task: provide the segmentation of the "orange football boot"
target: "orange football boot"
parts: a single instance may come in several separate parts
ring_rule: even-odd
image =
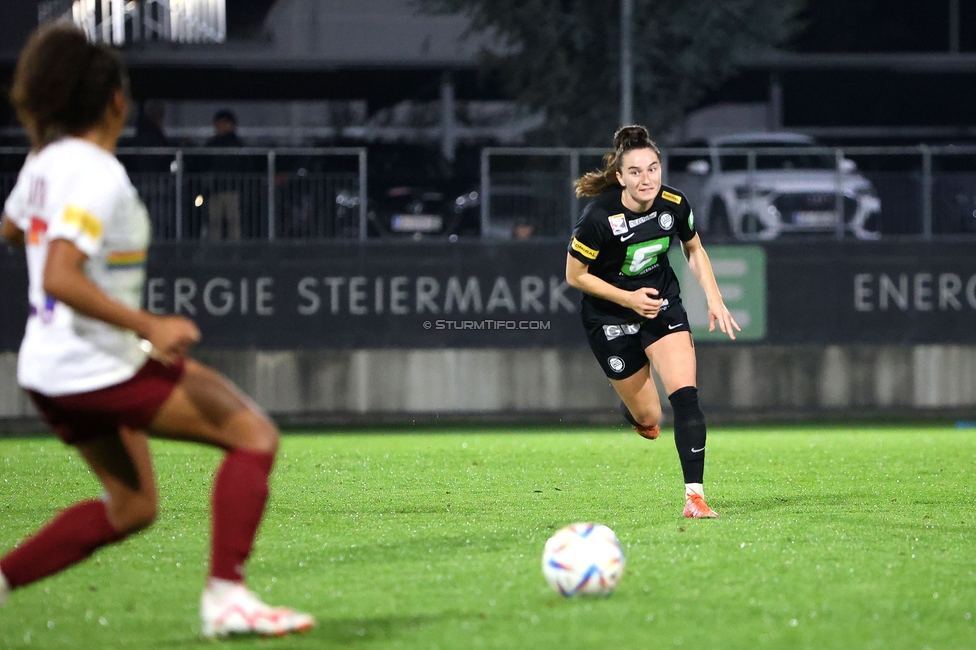
[[[702,496],[696,493],[688,493],[686,496],[686,504],[682,515],[687,518],[718,518],[719,515],[708,506]]]

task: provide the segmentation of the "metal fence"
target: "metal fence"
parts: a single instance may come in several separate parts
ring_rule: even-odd
[[[332,238],[367,239],[366,192],[366,148],[232,148],[120,148],[117,153],[150,214],[155,239],[229,241],[245,239]],[[13,187],[17,172],[27,152],[23,149],[0,148],[3,166],[0,170],[0,194],[5,197]]]
[[[824,237],[874,239],[893,236],[925,239],[976,236],[976,147],[944,146],[827,148],[806,146],[772,146],[764,148],[674,148],[662,152],[664,182],[683,191],[694,208],[699,229],[714,239],[757,240],[814,235]],[[519,228],[539,236],[568,237],[585,201],[575,198],[572,181],[587,171],[602,168],[603,148],[484,148],[481,157],[481,232],[502,238],[517,236]]]
[[[898,237],[919,239],[976,237],[976,147],[873,147],[839,148],[779,146],[766,148],[668,149],[662,155],[665,182],[683,191],[694,208],[699,229],[713,240],[758,240],[810,236],[870,239]],[[367,205],[367,156],[365,148],[123,148],[117,153],[150,212],[157,240],[320,239],[359,239],[377,235],[373,204]],[[484,148],[481,154],[480,192],[467,194],[465,205],[448,203],[444,224],[470,209],[474,228],[464,233],[492,239],[568,237],[585,201],[575,198],[571,183],[584,172],[602,167],[603,148]],[[27,151],[21,148],[0,148],[0,197],[9,193]],[[423,237],[452,235],[446,227],[443,232],[414,234]]]

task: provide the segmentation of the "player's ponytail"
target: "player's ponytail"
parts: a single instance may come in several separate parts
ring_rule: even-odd
[[[97,124],[101,120],[114,92],[127,89],[128,82],[124,64],[116,52],[103,44],[90,44],[81,30],[66,22],[44,24],[32,34],[19,57],[10,94],[10,100],[34,147],[39,148],[65,135],[79,135]]]
[[[626,152],[637,149],[651,149],[660,156],[660,151],[656,144],[652,141],[646,127],[639,125],[622,126],[615,134],[613,140],[613,151],[604,155],[604,170],[588,172],[574,182],[575,190],[577,197],[590,197],[599,195],[609,188],[619,186],[615,175],[621,168],[622,157]]]

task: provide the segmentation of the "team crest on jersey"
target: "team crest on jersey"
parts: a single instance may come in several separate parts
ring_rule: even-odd
[[[674,217],[670,212],[665,212],[660,215],[659,220],[659,225],[662,230],[669,230],[673,227],[674,223]]]
[[[629,231],[626,218],[623,214],[616,214],[618,215],[609,216],[608,219],[613,235],[621,235]]]

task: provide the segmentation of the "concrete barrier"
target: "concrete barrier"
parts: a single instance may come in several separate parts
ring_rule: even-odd
[[[618,420],[617,397],[587,349],[477,349],[407,350],[376,349],[345,351],[199,351],[197,358],[224,373],[282,423],[396,422],[419,418]],[[703,406],[711,420],[771,417],[788,418],[906,415],[976,418],[976,346],[804,346],[724,345],[699,347],[699,382]],[[16,354],[0,354],[0,429],[10,430],[12,422],[36,424],[36,413],[15,381]]]

